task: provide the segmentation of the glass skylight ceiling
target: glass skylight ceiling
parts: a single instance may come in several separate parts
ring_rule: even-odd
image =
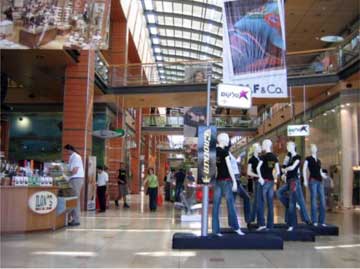
[[[195,61],[202,61],[213,60],[221,57],[222,53],[222,0],[142,0],[145,15],[149,31],[154,54],[157,63],[168,62]],[[184,68],[181,68],[163,65],[157,65],[161,80],[170,81],[182,80],[184,77]],[[213,69],[214,78],[220,79],[222,76],[222,69],[221,64],[214,64]]]

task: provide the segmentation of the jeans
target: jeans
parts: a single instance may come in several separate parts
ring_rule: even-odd
[[[300,210],[301,218],[303,222],[310,222],[310,219],[308,215],[303,194],[301,186],[301,183],[299,179],[294,179],[292,180],[288,180],[286,184],[282,185],[277,192],[277,196],[280,201],[285,207],[285,222],[290,226],[295,226],[297,223],[296,206],[296,202],[300,205]],[[288,198],[284,193],[289,192]]]
[[[212,213],[212,230],[214,234],[220,233],[219,213],[222,197],[225,196],[227,204],[228,216],[228,220],[229,226],[236,230],[240,229],[238,222],[234,202],[234,197],[232,191],[232,181],[222,181],[216,180],[214,188],[213,206]]]
[[[311,180],[309,184],[310,191],[311,197],[311,218],[313,223],[317,223],[324,224],[325,222],[325,211],[326,207],[325,202],[325,198],[324,185],[322,182],[315,180]],[[319,215],[317,218],[317,198],[319,195]]]
[[[258,188],[259,195],[258,204],[258,214],[257,214],[259,226],[265,226],[264,209],[265,205],[264,205],[266,200],[268,210],[267,215],[267,228],[271,229],[273,228],[274,220],[274,215],[273,202],[274,192],[273,188],[274,186],[274,182],[272,181],[267,181],[262,187]]]
[[[165,201],[170,201],[171,193],[171,184],[170,182],[166,182],[165,185]]]
[[[84,178],[73,178],[75,179],[70,179],[69,184],[70,186],[74,191],[77,197],[77,204],[76,208],[73,209],[70,214],[72,217],[72,221],[76,223],[80,223],[80,214],[81,210],[80,201],[81,190],[84,183]]]
[[[184,188],[183,184],[178,184],[176,185],[175,196],[175,200],[176,202],[180,202],[180,194],[184,189]]]
[[[237,192],[234,192],[234,204],[236,200],[236,194],[240,194],[238,195],[243,199],[244,207],[244,216],[246,224],[251,222],[251,214],[250,201],[250,197],[246,190],[244,188],[239,180],[237,180]]]
[[[157,203],[158,189],[157,187],[153,188],[148,188],[149,196],[149,204],[150,210],[154,210],[155,211],[157,207]]]
[[[101,212],[106,210],[106,186],[97,186],[97,191],[98,199],[100,207]]]
[[[258,208],[258,204],[259,196],[261,195],[262,191],[260,192],[257,190],[261,187],[262,187],[257,180],[253,182],[254,184],[254,188],[253,195],[254,197],[252,203],[252,207],[250,219],[250,222],[254,222],[257,212]]]

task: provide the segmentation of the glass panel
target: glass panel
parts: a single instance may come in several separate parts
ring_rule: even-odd
[[[173,47],[175,44],[174,40],[168,40],[168,46],[169,46]]]
[[[182,31],[176,30],[175,31],[175,36],[181,38],[182,36]]]
[[[155,7],[156,11],[162,12],[163,11],[163,7],[162,2],[158,1],[155,2]]]
[[[166,35],[169,36],[173,37],[174,35],[174,30],[170,29],[166,29]]]
[[[160,35],[165,36],[166,34],[166,30],[162,28],[160,28],[159,31]]]
[[[191,45],[191,49],[195,50],[199,50],[199,45],[192,43]]]
[[[186,48],[190,48],[190,43],[188,42],[183,42],[183,47]]]
[[[182,14],[182,4],[180,3],[174,3],[174,13],[181,14]]]
[[[187,4],[184,4],[183,7],[183,14],[186,15],[190,15],[191,17],[192,13],[192,6]]]
[[[191,20],[187,19],[183,19],[183,26],[187,28],[191,28]]]
[[[155,23],[156,22],[156,18],[154,14],[148,14],[147,17],[149,23]]]
[[[190,32],[184,31],[183,33],[183,37],[186,39],[190,39]]]
[[[165,24],[168,25],[173,25],[173,17],[165,17]]]
[[[163,4],[165,13],[166,12],[171,12],[172,14],[173,10],[173,6],[171,2],[164,1]]]
[[[192,27],[194,28],[192,29],[200,29],[200,22],[196,20],[192,20],[194,21],[191,23],[193,23]]]
[[[175,41],[175,46],[178,47],[182,47],[182,42],[180,41]]]
[[[203,13],[201,12],[203,12],[203,8],[202,8],[198,6],[193,6],[193,16],[195,17],[199,17],[199,18],[203,17]]]
[[[180,18],[175,17],[174,20],[175,25],[178,26],[182,25],[182,19]]]

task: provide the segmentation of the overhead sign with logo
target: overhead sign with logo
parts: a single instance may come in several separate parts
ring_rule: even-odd
[[[264,0],[260,1],[248,0],[224,0],[223,9],[224,13],[223,20],[224,31],[223,46],[223,83],[249,87],[251,90],[253,98],[288,98],[286,62],[285,60],[286,54],[284,0]]]
[[[57,197],[54,193],[47,191],[40,191],[35,193],[29,198],[28,203],[29,208],[35,213],[40,214],[47,214],[51,212],[56,209],[57,205],[58,202]]]
[[[199,181],[206,184],[210,183],[211,179],[215,177],[216,173],[216,126],[200,126],[198,132],[199,136],[198,145],[198,177]]]
[[[223,107],[234,108],[247,109],[251,108],[252,103],[251,96],[251,91],[249,87],[225,84],[220,84],[218,85],[217,96],[217,102],[218,106]]]
[[[288,125],[287,130],[287,135],[290,136],[309,136],[310,134],[310,126],[308,124],[304,124],[302,125]]]

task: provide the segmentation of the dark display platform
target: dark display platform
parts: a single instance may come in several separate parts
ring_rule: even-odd
[[[241,230],[245,233],[254,234],[258,234],[263,236],[267,234],[277,236],[281,238],[285,241],[302,241],[315,242],[315,238],[316,234],[315,232],[307,229],[299,228],[298,227],[293,230],[294,231],[288,232],[286,227],[282,228],[277,228],[266,230],[259,231],[253,230],[247,231],[249,230],[244,228]],[[234,231],[230,228],[221,229],[221,232],[225,234],[226,233],[234,233]]]
[[[339,229],[337,226],[329,224],[325,227],[318,225],[320,226],[316,226],[305,224],[298,224],[296,227],[297,230],[301,229],[304,230],[308,230],[312,231],[317,235],[336,236],[340,235],[339,234]],[[288,225],[284,223],[280,223],[278,224],[274,224],[274,228],[277,229],[287,229]],[[251,231],[255,231],[258,227],[258,225],[256,224],[252,224],[250,225]]]
[[[172,244],[172,249],[264,249],[283,250],[283,239],[280,237],[273,234],[261,234],[251,233],[241,236],[235,233],[224,233],[221,237],[211,234],[205,237],[203,237],[190,233],[175,233],[173,237]]]

